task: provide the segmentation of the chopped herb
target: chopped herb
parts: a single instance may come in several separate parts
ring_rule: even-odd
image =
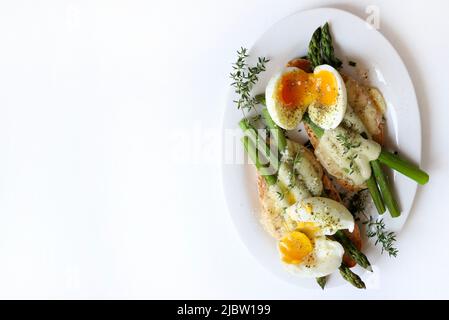
[[[346,154],[350,149],[360,147],[361,143],[353,143],[348,136],[342,134],[338,134],[337,137],[337,139],[345,149],[344,154]]]
[[[293,189],[295,186],[295,175],[293,171],[290,171],[289,176],[289,183],[288,187],[289,189]]]
[[[354,154],[353,156],[348,157],[348,160],[350,160],[350,167],[349,174],[351,174],[355,172],[357,170],[358,170],[355,166],[355,160],[358,156],[358,154]]]
[[[283,200],[284,198],[284,194],[281,192],[277,192],[277,194],[279,198],[279,200]]]
[[[298,174],[296,167],[295,169],[296,164],[300,163],[301,159],[301,155],[300,152],[297,152],[294,159],[293,160],[293,170],[296,175],[299,175],[299,172]]]
[[[351,60],[347,63],[351,66],[354,67],[356,67],[357,63]]]
[[[286,216],[285,215],[287,214],[286,211],[287,208],[282,208],[282,215]]]

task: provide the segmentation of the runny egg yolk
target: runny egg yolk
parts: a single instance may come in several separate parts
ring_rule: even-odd
[[[316,233],[320,231],[319,227],[313,222],[297,222],[296,227],[296,231],[302,232],[302,233],[306,234],[309,239],[314,239],[316,234]]]
[[[323,106],[329,106],[333,105],[337,102],[338,94],[338,88],[337,81],[332,72],[326,70],[322,70],[316,73],[307,73],[300,69],[282,74],[277,90],[277,97],[286,108],[291,108],[306,107],[315,102]]]
[[[299,264],[312,252],[313,248],[311,240],[307,236],[306,234],[298,231],[293,231],[282,238],[279,244],[279,248],[282,256],[282,260],[286,263],[293,264]]]
[[[312,241],[313,235],[315,231],[311,229],[309,231],[309,226],[303,226],[303,229],[298,229],[289,233],[282,238],[279,243],[279,249],[281,253],[282,259],[285,263],[292,264],[298,264],[304,261],[310,254],[313,250],[313,245]]]
[[[325,70],[323,70],[314,75],[315,81],[315,88],[317,89],[318,101],[321,105],[327,106],[335,104],[337,100],[338,96],[338,87],[336,78],[332,72]]]
[[[313,102],[315,98],[313,92],[314,92],[313,88],[312,90],[313,84],[311,80],[311,75],[300,69],[299,69],[292,72],[288,72],[282,75],[277,89],[278,98],[285,107],[290,108],[295,108],[308,105]]]

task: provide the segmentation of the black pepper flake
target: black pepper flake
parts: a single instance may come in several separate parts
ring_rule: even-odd
[[[349,63],[348,64],[353,67],[356,67],[357,63],[351,60],[347,62]]]

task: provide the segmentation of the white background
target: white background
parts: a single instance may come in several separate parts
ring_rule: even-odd
[[[449,298],[447,270],[449,259],[448,165],[449,149],[449,92],[448,88],[449,52],[449,4],[445,1],[247,1],[0,1],[0,298],[265,298],[269,299],[370,298]],[[396,260],[383,259],[375,266],[379,276],[372,280],[372,289],[358,291],[349,286],[325,290],[306,290],[278,279],[256,262],[239,239],[227,211],[221,187],[219,138],[224,102],[229,86],[228,74],[237,48],[250,45],[276,21],[298,10],[320,6],[335,6],[365,17],[366,5],[377,5],[380,10],[380,30],[393,44],[407,65],[417,92],[423,125],[423,166],[431,175],[430,183],[419,190],[411,215],[398,239],[399,256]]]

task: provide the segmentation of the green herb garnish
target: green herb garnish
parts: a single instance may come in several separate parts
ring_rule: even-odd
[[[382,246],[382,253],[387,252],[391,258],[391,256],[396,257],[398,253],[398,249],[393,246],[396,240],[396,236],[394,232],[385,230],[387,229],[383,220],[384,219],[380,219],[374,220],[371,216],[370,219],[366,222],[367,226],[367,236],[370,238],[376,237],[375,245],[380,243]]]
[[[348,136],[347,136],[343,134],[338,134],[337,137],[337,139],[345,149],[344,154],[346,154],[350,149],[360,147],[361,143],[353,143]]]
[[[280,192],[276,192],[278,196],[279,200],[283,200],[284,198],[284,193]]]
[[[355,167],[355,160],[358,156],[358,154],[355,154],[353,155],[348,158],[350,161],[350,167],[349,174],[351,174],[355,172],[355,171],[359,169]]]
[[[259,57],[256,66],[249,66],[246,61],[248,57],[248,50],[242,47],[237,53],[238,57],[237,61],[232,66],[234,70],[230,75],[234,82],[230,85],[234,87],[235,93],[239,95],[239,99],[234,101],[236,104],[238,109],[241,109],[245,111],[249,111],[256,106],[260,102],[251,94],[251,90],[258,80],[258,75],[265,70],[265,64],[270,60],[264,57]]]

